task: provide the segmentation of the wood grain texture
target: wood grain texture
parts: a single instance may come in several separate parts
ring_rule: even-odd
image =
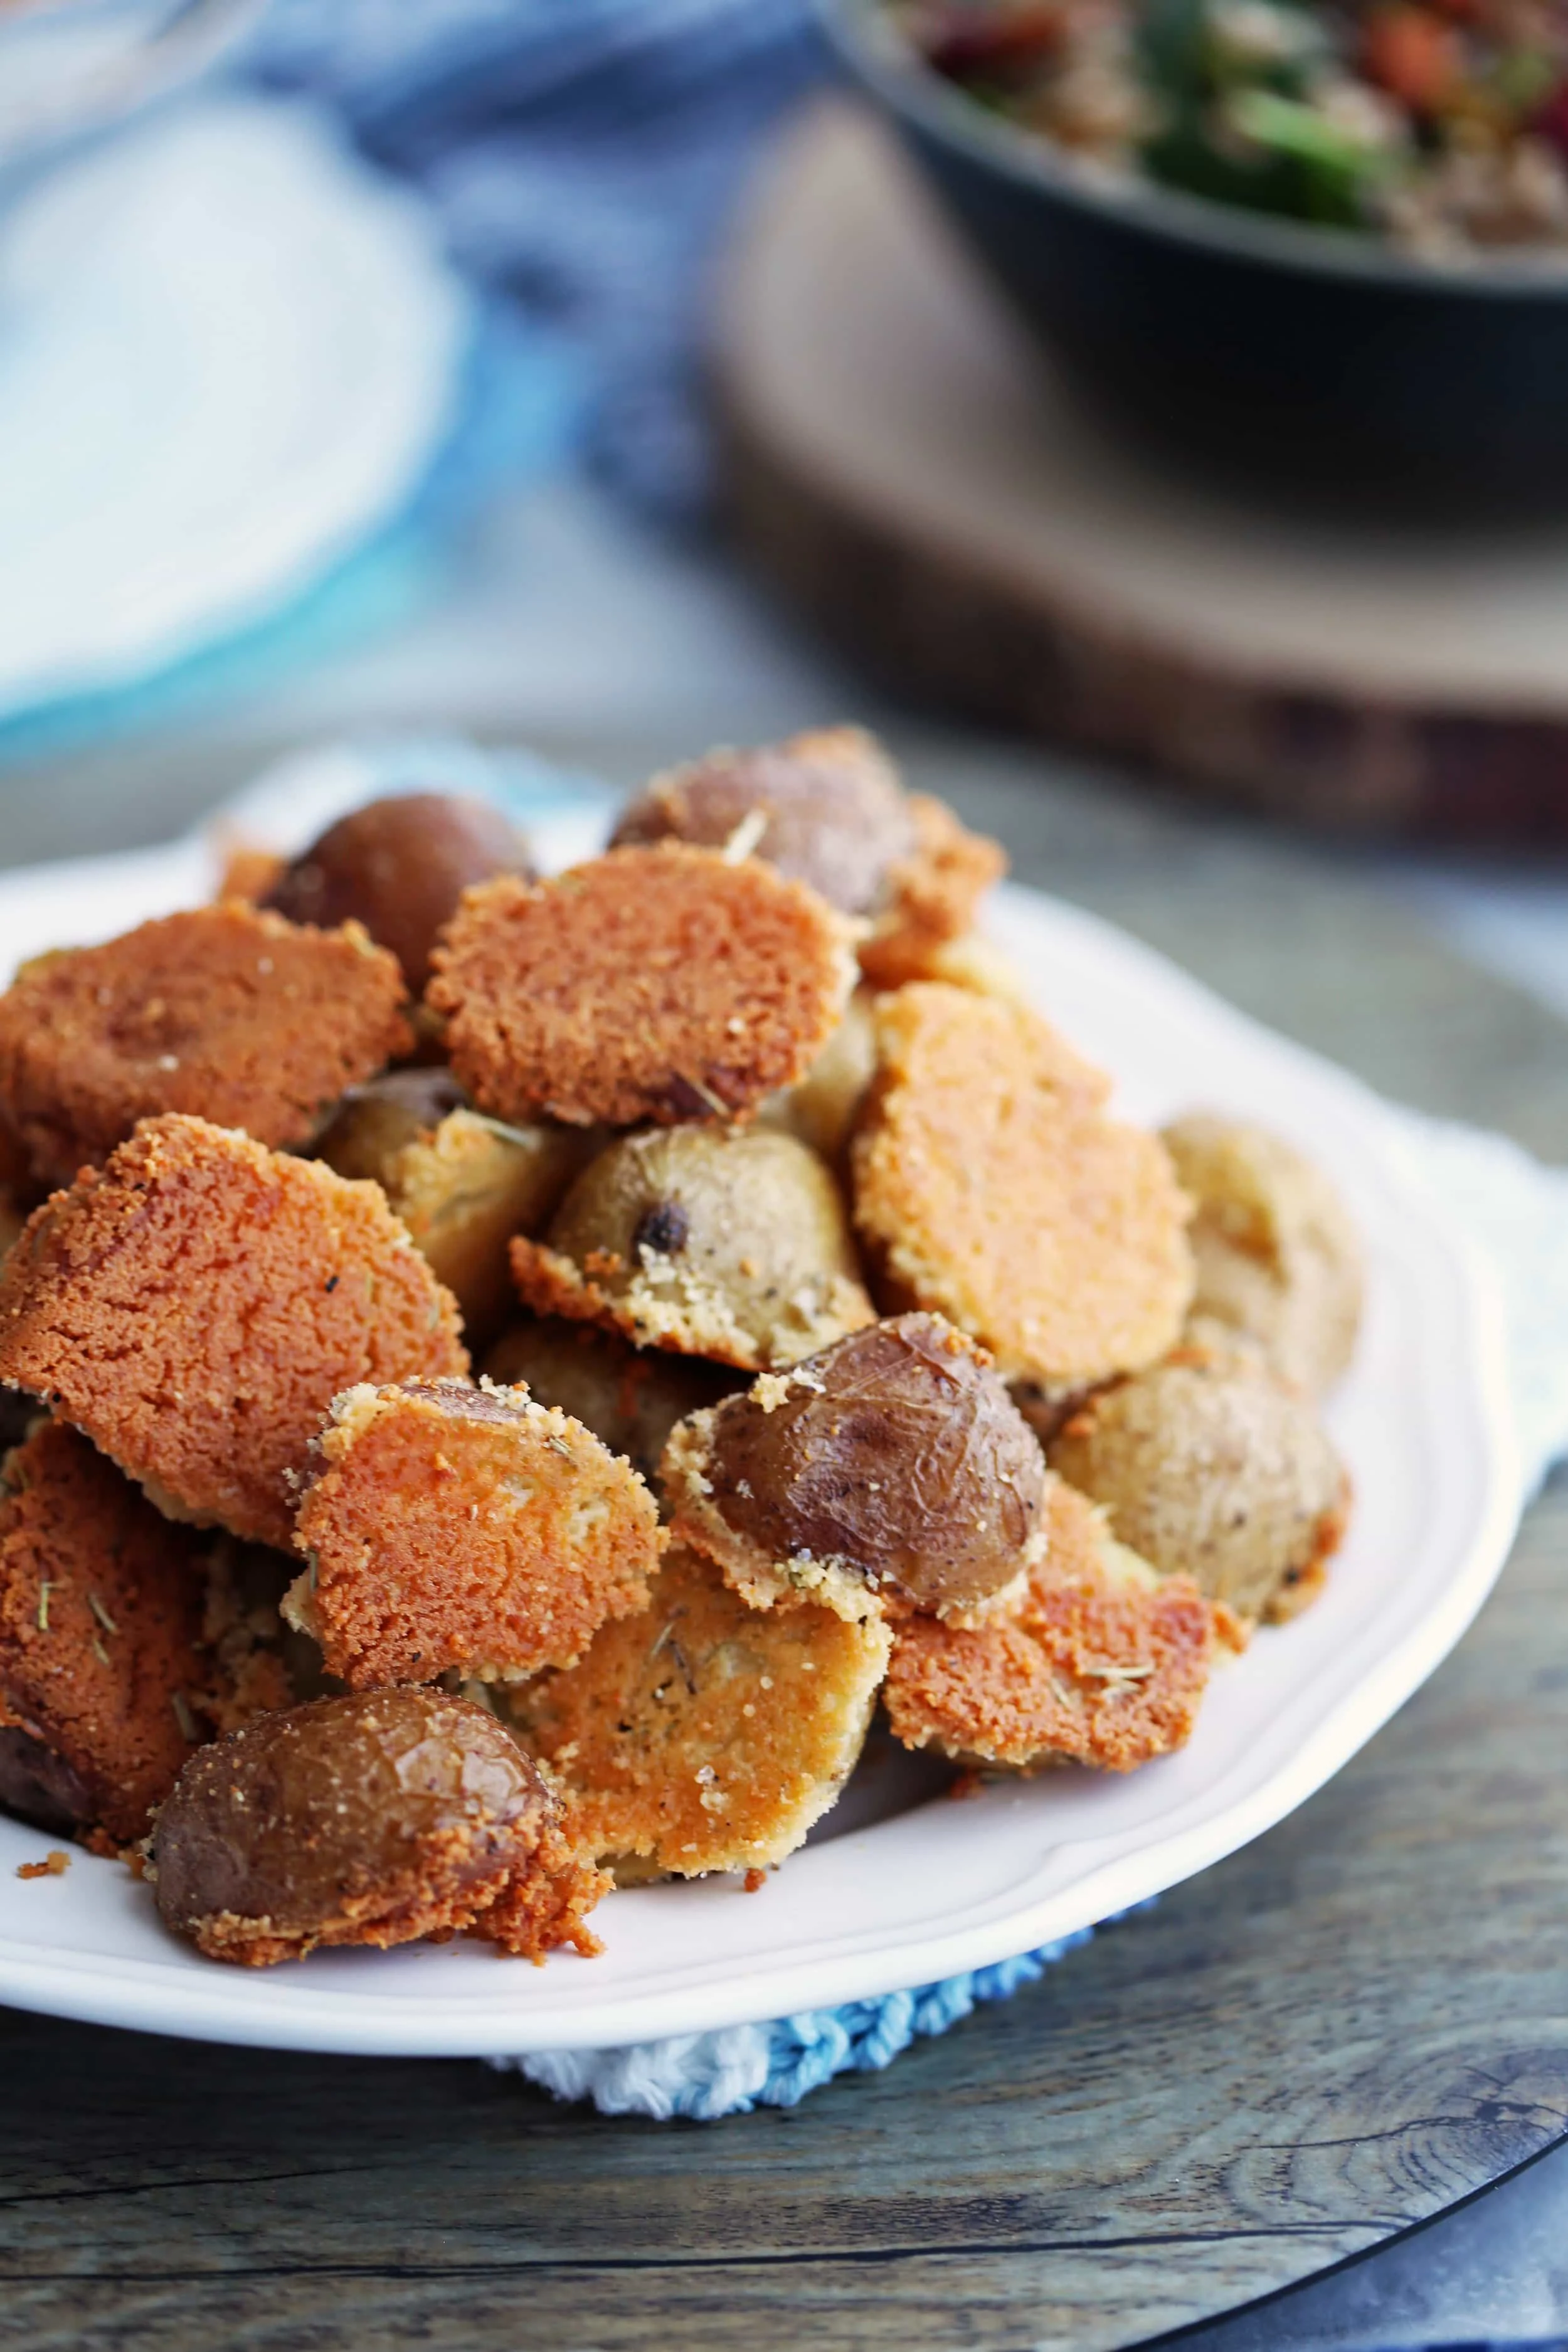
[[[1500,1591],[1455,1657],[1348,1770],[1269,1836],[1074,1955],[1038,1985],[873,2075],[835,2083],[797,2109],[698,2126],[605,2121],[467,2063],[393,2063],[205,2048],[0,2016],[0,2342],[21,2352],[60,2347],[296,2352],[354,2346],[778,2352],[810,2342],[900,2352],[1121,2347],[1279,2288],[1442,2209],[1568,2132],[1568,1822],[1559,1794],[1568,1769],[1568,1485],[1537,1507]],[[1008,837],[1023,873],[1124,920],[1265,1014],[1430,1108],[1485,1116],[1568,1158],[1568,1030],[1510,990],[1458,966],[1336,861],[961,739],[908,738],[914,777]],[[577,747],[630,776],[681,746]]]
[[[1562,533],[1398,532],[1250,505],[1200,486],[1121,441],[1065,389],[937,215],[917,174],[870,116],[831,100],[793,131],[732,251],[716,335],[715,386],[730,512],[741,542],[831,642],[899,692],[1030,735],[1133,759],[1210,791],[1321,825],[1504,839],[1568,838],[1568,704],[1562,649],[1568,639],[1568,577]]]

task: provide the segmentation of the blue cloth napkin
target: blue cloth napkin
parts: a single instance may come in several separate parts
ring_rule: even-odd
[[[709,478],[698,390],[709,265],[737,193],[771,125],[827,67],[826,53],[804,0],[273,0],[251,56],[251,68],[269,88],[309,89],[336,105],[370,158],[415,179],[437,210],[453,258],[477,279],[576,343],[595,374],[592,452],[604,476],[649,510],[683,519],[700,509]]]

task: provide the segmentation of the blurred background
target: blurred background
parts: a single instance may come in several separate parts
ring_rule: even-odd
[[[887,7],[789,0],[0,0],[0,865],[115,851],[171,838],[301,746],[410,736],[439,768],[457,736],[516,745],[626,785],[671,760],[847,716],[880,728],[912,770],[1008,842],[1021,873],[1109,912],[1260,1013],[1424,1107],[1501,1126],[1552,1159],[1568,1156],[1568,1074],[1552,1017],[1568,1009],[1568,53],[1558,4],[1384,8],[1378,48],[1331,54],[1272,0],[1165,10],[1162,71],[1203,137],[1157,155],[1112,1]],[[1236,2328],[1233,2345],[1568,2339],[1568,2177],[1552,2158],[1476,2209]]]
[[[1376,224],[1321,226],[1345,195],[1345,156],[1285,191],[1298,219],[1133,184],[1033,132],[990,46],[964,88],[923,66],[905,18],[939,62],[946,7],[761,0],[8,0],[0,21],[0,850],[8,863],[164,837],[284,748],[365,730],[450,730],[523,740],[627,779],[655,760],[849,709],[919,736],[962,719],[995,748],[997,789],[1016,778],[1019,740],[1053,747],[1063,823],[1100,835],[1194,805],[1263,808],[1546,1002],[1568,1003],[1568,932],[1549,856],[1568,832],[1568,420],[1556,389],[1568,299],[1550,242],[1407,254]],[[1506,0],[1538,76],[1533,122],[1568,84],[1556,0]],[[959,0],[960,23],[1001,18],[1028,72],[1049,7]],[[1269,0],[1215,0],[1272,73]],[[1071,64],[1099,124],[1127,106],[1097,53]],[[1074,0],[1103,49],[1117,0]]]

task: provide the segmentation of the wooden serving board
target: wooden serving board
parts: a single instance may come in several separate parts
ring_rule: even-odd
[[[943,221],[891,135],[867,113],[833,99],[802,118],[774,158],[728,259],[716,328],[716,380],[728,503],[742,541],[836,641],[906,694],[1037,735],[1143,761],[1196,785],[1320,824],[1518,838],[1568,839],[1568,527],[1431,533],[1254,507],[1184,478],[1107,431],[1072,398]]]

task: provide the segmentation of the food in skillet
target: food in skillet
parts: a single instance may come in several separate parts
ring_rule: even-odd
[[[265,1966],[324,1947],[474,1936],[521,1957],[598,1948],[587,1916],[612,1885],[733,1871],[755,1887],[836,1803],[880,1706],[893,1738],[965,1770],[1138,1769],[1185,1740],[1221,1657],[1314,1596],[1343,1523],[1348,1492],[1315,1403],[1347,1360],[1361,1304],[1354,1233],[1319,1171],[1271,1135],[1206,1114],[1154,1135],[1111,1115],[1108,1083],[1037,1013],[974,922],[1001,853],[902,782],[868,736],[835,730],[701,760],[646,787],[604,856],[541,882],[516,840],[441,803],[389,803],[250,879],[273,910],[228,898],[107,945],[37,959],[0,1002],[0,1375],[12,1444],[0,1493],[0,1805],[52,1830],[142,1858],[163,1920],[209,1958]]]
[[[1089,167],[1136,175],[1229,206],[1383,237],[1406,251],[1446,259],[1492,249],[1561,251],[1568,242],[1568,13],[1558,0],[888,0],[892,16],[921,58],[977,103]]]

